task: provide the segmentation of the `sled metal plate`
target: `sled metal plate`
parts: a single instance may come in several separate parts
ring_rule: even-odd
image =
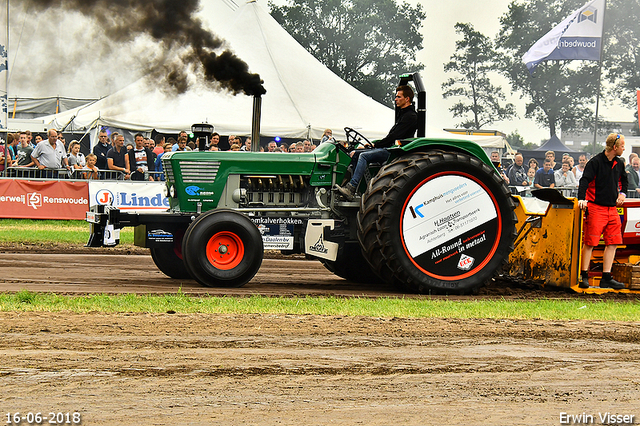
[[[307,222],[307,228],[305,234],[305,253],[316,257],[333,261],[337,259],[339,244],[326,240],[324,233],[326,228],[333,230],[335,226],[335,220],[331,219],[312,219]]]

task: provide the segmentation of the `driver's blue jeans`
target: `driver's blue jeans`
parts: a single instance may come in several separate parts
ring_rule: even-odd
[[[365,150],[354,153],[354,157],[358,156],[357,159],[353,157],[353,160],[357,161],[355,169],[352,178],[349,183],[353,186],[357,188],[357,187],[369,164],[373,162],[376,163],[385,163],[389,156],[389,151],[385,148],[376,148],[378,149]]]

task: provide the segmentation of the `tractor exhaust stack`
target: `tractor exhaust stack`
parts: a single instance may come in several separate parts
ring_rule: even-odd
[[[261,110],[261,95],[254,95],[253,102],[252,128],[251,139],[252,140],[251,147],[252,152],[260,152],[260,132]]]

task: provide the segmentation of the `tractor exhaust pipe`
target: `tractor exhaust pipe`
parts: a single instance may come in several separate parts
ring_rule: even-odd
[[[260,132],[261,110],[261,95],[255,95],[253,99],[252,129],[251,138],[252,138],[251,149],[252,152],[260,152]]]

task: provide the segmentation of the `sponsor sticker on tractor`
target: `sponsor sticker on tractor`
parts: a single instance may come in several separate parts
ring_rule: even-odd
[[[442,175],[424,182],[407,201],[402,223],[404,243],[406,249],[415,264],[425,272],[444,277],[460,277],[461,271],[467,272],[482,262],[488,255],[498,233],[498,215],[495,203],[489,192],[470,176],[460,175]]]

